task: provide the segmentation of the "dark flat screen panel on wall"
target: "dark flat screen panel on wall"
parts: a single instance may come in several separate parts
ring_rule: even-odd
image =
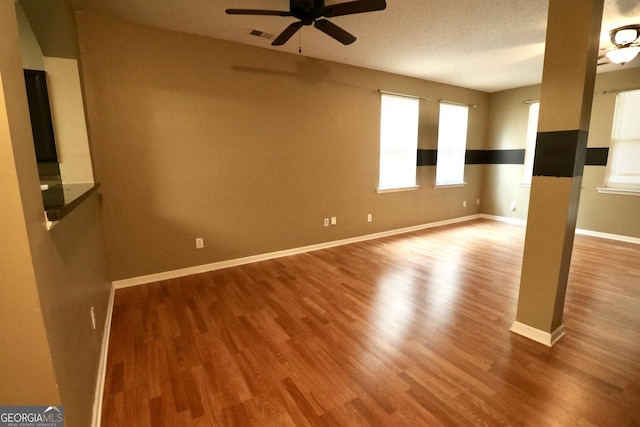
[[[47,89],[45,72],[38,70],[24,70],[25,79],[31,122],[37,160],[39,162],[57,162],[57,154],[54,135]]]

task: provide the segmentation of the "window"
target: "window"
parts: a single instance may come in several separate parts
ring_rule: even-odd
[[[522,184],[531,184],[533,170],[537,133],[537,129],[539,114],[540,104],[537,100],[536,102],[530,102],[529,107],[529,111],[528,124],[526,138],[526,146],[524,167],[524,171],[522,180]]]
[[[464,184],[464,171],[468,121],[468,106],[458,105],[441,102],[440,107],[436,169],[436,186],[455,185]]]
[[[640,119],[640,90],[617,93],[609,156],[605,181],[605,189],[613,189],[621,191],[640,192]]]
[[[382,94],[381,99],[380,161],[379,190],[410,188],[416,187],[417,147],[418,129],[419,99],[394,95]]]

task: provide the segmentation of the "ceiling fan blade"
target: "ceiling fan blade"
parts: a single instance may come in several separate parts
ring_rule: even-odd
[[[346,31],[340,27],[325,19],[319,19],[313,24],[316,28],[340,42],[345,45],[348,45],[356,41],[356,37]]]
[[[301,22],[296,22],[289,25],[270,45],[277,46],[284,45],[304,24]]]
[[[327,17],[332,17],[353,14],[375,11],[384,10],[386,7],[386,0],[357,0],[348,2],[325,6],[323,10],[322,16]]]
[[[262,15],[285,16],[294,16],[288,11],[276,11],[272,10],[252,9],[226,9],[226,14],[237,15]]]

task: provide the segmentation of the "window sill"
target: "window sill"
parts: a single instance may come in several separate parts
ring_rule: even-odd
[[[410,191],[416,190],[420,188],[419,184],[414,186],[407,187],[391,188],[378,188],[377,191],[378,194],[395,192]]]
[[[433,187],[436,189],[439,189],[457,187],[462,187],[467,185],[467,182],[460,182],[462,183],[443,184],[437,184]]]
[[[640,190],[623,189],[611,188],[597,188],[597,192],[599,193],[608,194],[627,195],[634,196],[640,196]]]

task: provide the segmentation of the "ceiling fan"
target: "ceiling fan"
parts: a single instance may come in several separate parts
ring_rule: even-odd
[[[610,39],[613,46],[602,50],[606,51],[604,54],[600,55],[599,60],[605,58],[609,62],[622,65],[633,60],[640,52],[640,24],[633,24],[613,29],[609,33]],[[599,65],[606,63],[606,61],[598,64]]]
[[[288,17],[294,17],[300,20],[289,25],[271,44],[275,46],[283,45],[303,26],[315,25],[313,26],[346,46],[352,43],[357,39],[353,35],[325,18],[375,11],[384,10],[386,6],[386,0],[357,0],[325,6],[324,0],[290,0],[289,11],[282,11],[255,9],[226,9],[226,14],[239,15],[268,15]]]

